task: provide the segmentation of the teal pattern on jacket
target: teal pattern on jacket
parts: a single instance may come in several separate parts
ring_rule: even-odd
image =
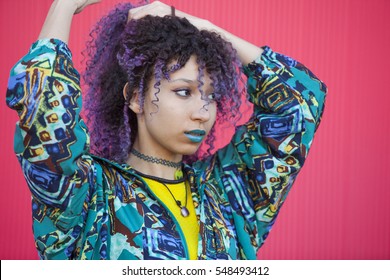
[[[130,166],[113,162],[90,154],[88,130],[80,116],[81,98],[79,75],[72,63],[71,53],[66,44],[56,39],[45,39],[34,42],[29,53],[18,62],[11,71],[7,94],[7,105],[18,112],[20,119],[16,127],[14,148],[32,195],[33,227],[36,247],[42,259],[188,259],[188,254],[182,231],[173,217],[138,175]],[[200,228],[198,246],[198,259],[256,259],[256,253],[264,242],[297,175],[304,163],[323,112],[326,86],[299,62],[264,47],[264,52],[259,58],[244,68],[248,81],[247,89],[250,101],[255,105],[253,116],[245,125],[238,127],[230,143],[205,160],[185,167],[185,173],[190,184]]]

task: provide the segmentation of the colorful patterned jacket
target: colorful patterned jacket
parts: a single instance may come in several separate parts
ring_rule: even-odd
[[[78,73],[73,66],[69,46],[58,40],[46,39],[35,42],[28,53],[12,69],[7,92],[7,105],[16,110],[20,118],[15,133],[15,151],[32,194],[33,226],[36,246],[42,259],[186,259],[188,253],[180,227],[135,171],[127,164],[120,164],[92,155],[89,151],[89,138],[87,128],[80,116],[81,104],[81,93]],[[257,251],[265,240],[294,181],[306,158],[323,111],[326,86],[300,63],[265,47],[263,55],[243,69],[248,79],[247,89],[250,101],[254,104],[254,115],[245,125],[238,127],[230,143],[205,161],[200,161],[191,166],[185,166],[185,172],[189,181],[200,228],[198,246],[198,259],[255,259]]]

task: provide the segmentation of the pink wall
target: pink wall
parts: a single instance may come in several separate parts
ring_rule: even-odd
[[[329,93],[323,120],[307,162],[282,210],[278,220],[259,255],[263,259],[390,259],[390,181],[389,146],[390,141],[389,116],[390,93],[387,86],[390,43],[389,20],[387,14],[390,9],[390,2],[386,0],[275,0],[271,1],[249,0],[238,1],[226,0],[169,0],[177,8],[205,18],[258,45],[267,44],[275,50],[289,55],[304,63],[328,85]],[[0,259],[37,259],[31,227],[30,196],[18,164],[12,150],[12,140],[16,114],[5,106],[5,92],[8,73],[13,64],[25,53],[38,34],[51,0],[30,1],[26,0],[0,0],[0,66],[0,83],[2,91],[0,106],[0,124],[2,136],[0,142],[0,175],[2,179],[0,200]],[[95,19],[107,11],[118,0],[105,0],[99,6],[91,7],[82,15],[75,16],[70,44],[76,62],[81,59],[80,53],[91,26]]]

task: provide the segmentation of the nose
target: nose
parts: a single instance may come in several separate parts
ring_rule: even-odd
[[[210,120],[211,115],[209,105],[210,107],[210,102],[201,98],[200,98],[193,102],[193,103],[191,107],[191,119],[196,121],[205,122],[209,120]]]

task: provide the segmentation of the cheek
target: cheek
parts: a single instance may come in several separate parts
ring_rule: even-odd
[[[216,120],[217,112],[217,107],[215,103],[214,103],[210,105],[209,109],[210,115],[210,119],[209,121],[210,125],[210,129],[213,126]]]

